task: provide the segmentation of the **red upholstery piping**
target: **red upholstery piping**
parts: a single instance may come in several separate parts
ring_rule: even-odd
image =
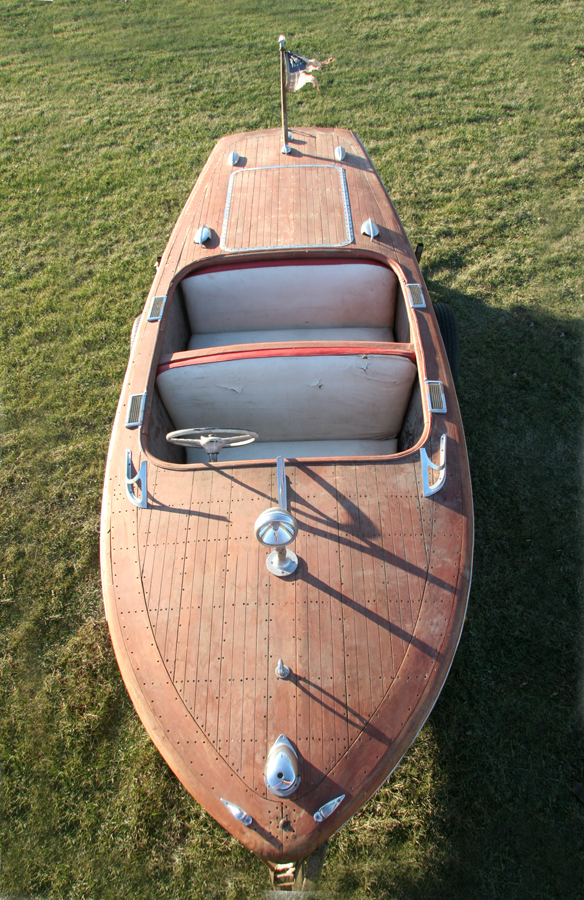
[[[201,355],[201,350],[195,350],[177,353],[168,358],[159,366],[157,371],[158,375],[167,370],[185,366],[245,359],[288,357],[327,356],[350,356],[380,355],[405,357],[415,362],[415,352],[406,348],[401,344],[394,347],[381,348],[377,347],[314,347],[265,348],[238,350],[227,349],[208,355]]]

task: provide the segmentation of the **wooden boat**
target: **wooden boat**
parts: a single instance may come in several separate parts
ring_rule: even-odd
[[[105,480],[101,534],[103,593],[112,641],[125,684],[147,732],[184,786],[218,822],[269,865],[277,888],[310,884],[303,865],[383,784],[426,721],[448,673],[461,634],[471,577],[473,514],[467,455],[454,383],[433,307],[409,240],[372,163],[356,135],[346,130],[314,128],[294,132],[290,154],[282,156],[279,130],[237,134],[218,141],[173,230],[136,329],[112,434]],[[184,429],[204,429],[186,437],[187,447],[166,440]]]

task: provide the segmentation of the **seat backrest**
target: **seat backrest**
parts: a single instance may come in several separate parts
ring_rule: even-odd
[[[380,263],[368,262],[306,262],[292,261],[287,263],[244,264],[206,269],[182,280],[181,286],[191,329],[194,334],[298,328],[335,328],[342,327],[393,328],[397,290],[397,278],[393,271]]]
[[[401,428],[417,370],[410,358],[382,352],[364,354],[360,351],[328,349],[325,355],[290,355],[290,351],[273,350],[267,355],[251,350],[236,354],[234,358],[209,362],[208,358],[182,352],[174,365],[172,360],[158,368],[157,387],[176,429],[194,427],[229,427],[247,429],[257,432],[261,441],[376,439],[395,438]]]

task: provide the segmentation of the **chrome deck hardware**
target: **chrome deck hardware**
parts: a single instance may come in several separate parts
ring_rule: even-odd
[[[239,161],[239,154],[235,151],[233,151],[229,154],[228,159],[228,164],[233,167],[237,165]]]
[[[252,817],[242,809],[236,805],[222,798],[220,798],[231,814],[245,826],[248,827],[252,824]]]
[[[379,229],[375,222],[370,218],[364,222],[361,227],[361,234],[369,236],[371,241],[379,235]]]
[[[318,823],[322,822],[332,814],[340,805],[345,797],[345,793],[339,796],[321,806],[313,816],[314,820]]]
[[[434,464],[429,458],[424,447],[420,448],[420,456],[422,468],[423,488],[424,497],[429,497],[436,493],[443,487],[446,476],[446,441],[447,437],[444,433],[440,439],[440,460],[439,464]],[[434,484],[430,485],[429,480],[429,470],[432,469],[440,473]]]
[[[290,742],[285,735],[281,733],[268,753],[264,778],[266,786],[270,792],[279,797],[288,797],[299,787],[300,779],[298,755]]]
[[[154,322],[159,321],[162,317],[167,297],[167,295],[158,295],[153,297],[149,312],[147,318],[147,322]]]
[[[198,245],[203,246],[206,241],[210,239],[211,235],[210,229],[207,226],[203,225],[196,230],[194,237],[194,242],[200,244]]]
[[[335,148],[334,153],[334,157],[336,161],[340,162],[344,160],[346,155],[346,149],[340,145]]]
[[[421,285],[416,283],[406,284],[406,290],[411,308],[425,308],[426,304]]]
[[[278,498],[279,506],[269,508],[261,514],[256,521],[254,531],[256,538],[262,545],[273,548],[266,561],[267,568],[272,574],[282,577],[293,574],[298,565],[298,559],[295,553],[286,547],[296,539],[298,531],[298,524],[295,518],[287,509],[287,494],[284,458],[280,456],[277,459]]]
[[[426,380],[425,382],[427,389],[427,395],[430,411],[434,413],[447,413],[446,401],[442,382]]]
[[[143,460],[136,475],[132,477],[132,454],[130,449],[126,449],[126,470],[125,487],[128,500],[137,507],[147,509],[147,461]],[[136,496],[133,489],[133,485],[139,483],[140,497]]]
[[[275,671],[277,678],[282,680],[287,679],[290,673],[290,668],[284,664],[282,659],[278,659],[278,664]]]
[[[142,424],[146,399],[147,395],[145,391],[143,394],[134,394],[129,397],[125,427],[131,429],[138,427]]]

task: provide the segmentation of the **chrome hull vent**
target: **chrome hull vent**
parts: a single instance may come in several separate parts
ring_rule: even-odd
[[[442,382],[438,381],[426,381],[427,390],[427,394],[430,411],[434,413],[446,413],[447,410],[445,396]]]
[[[160,295],[153,298],[147,320],[151,322],[159,321],[162,317],[164,311],[165,303],[167,298],[166,295]]]
[[[135,394],[130,396],[127,411],[127,415],[125,424],[127,428],[134,428],[138,427],[142,424],[146,398],[146,391],[142,394]]]
[[[407,290],[409,303],[412,308],[425,308],[426,305],[421,286],[422,285],[415,283],[405,285]]]

